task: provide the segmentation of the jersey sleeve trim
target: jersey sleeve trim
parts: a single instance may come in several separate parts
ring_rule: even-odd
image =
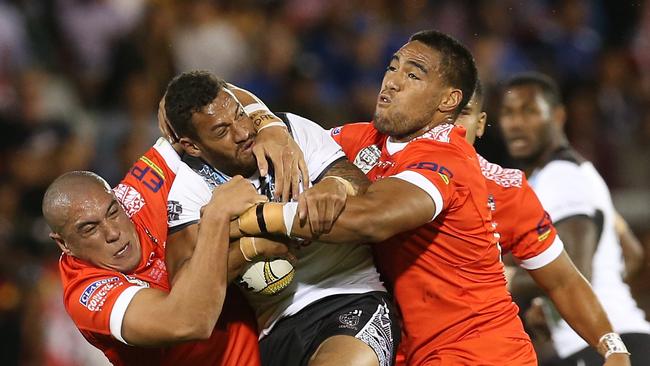
[[[556,236],[552,244],[545,250],[541,253],[534,257],[527,259],[521,260],[520,265],[523,268],[527,270],[533,270],[541,268],[555,260],[562,252],[564,250],[564,246],[559,236]]]
[[[200,222],[200,220],[191,220],[174,226],[170,226],[168,229],[168,235],[170,235],[180,231],[187,227]]]
[[[110,316],[110,332],[116,339],[125,344],[128,344],[122,336],[122,325],[124,317],[126,311],[128,306],[136,293],[145,288],[141,286],[131,286],[123,291],[118,298],[114,304]]]
[[[435,211],[433,216],[430,221],[432,221],[439,215],[442,210],[443,206],[443,199],[441,194],[437,187],[428,179],[422,175],[416,172],[407,170],[392,176],[392,177],[401,179],[417,186],[422,189],[430,196],[433,201],[435,205]]]
[[[161,137],[155,142],[154,147],[157,152],[161,155],[165,162],[174,174],[177,173],[182,163],[181,158],[171,145],[166,139]]]

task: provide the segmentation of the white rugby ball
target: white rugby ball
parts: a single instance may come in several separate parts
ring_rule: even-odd
[[[264,260],[252,263],[245,270],[243,274],[239,277],[238,281],[241,287],[250,292],[268,295],[273,295],[278,293],[288,286],[294,278],[295,270],[290,262],[284,259],[275,259],[273,260]]]

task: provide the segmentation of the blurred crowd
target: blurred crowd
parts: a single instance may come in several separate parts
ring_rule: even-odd
[[[58,248],[50,240],[40,209],[42,194],[53,178],[68,170],[91,169],[116,185],[133,161],[156,140],[156,107],[169,79],[183,70],[207,69],[231,82],[252,90],[275,111],[293,111],[329,127],[347,122],[371,120],[381,78],[391,54],[416,30],[431,28],[442,30],[463,41],[474,53],[488,97],[488,132],[478,144],[478,150],[491,160],[509,166],[497,125],[499,83],[516,71],[537,70],[547,73],[560,81],[568,110],[568,133],[574,146],[595,164],[614,192],[632,193],[631,205],[650,192],[650,1],[579,0],[463,0],[285,0],[0,0],[0,359],[4,365],[86,365],[106,363],[82,339],[63,310],[57,268]],[[636,217],[627,217],[649,249],[648,213],[641,211]],[[640,295],[650,289],[650,271],[646,271],[632,284]],[[650,298],[637,298],[648,312]],[[634,208],[618,207],[625,214]]]

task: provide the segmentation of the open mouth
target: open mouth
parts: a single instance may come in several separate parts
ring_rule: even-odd
[[[385,105],[391,103],[391,98],[388,94],[382,93],[378,96],[378,104],[383,105]]]
[[[119,257],[125,254],[129,248],[130,247],[130,243],[128,241],[119,251],[114,254],[116,255],[114,256]]]

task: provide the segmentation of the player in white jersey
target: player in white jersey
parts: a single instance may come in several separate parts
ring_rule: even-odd
[[[278,294],[271,296],[244,292],[256,313],[260,330],[260,350],[264,365],[344,364],[357,365],[388,365],[392,363],[399,336],[396,314],[373,262],[370,248],[365,245],[337,245],[302,242],[293,252],[297,258],[295,277],[290,286]],[[178,250],[169,250],[177,243],[187,243],[187,237],[196,235],[201,208],[211,196],[212,189],[238,174],[248,177],[256,188],[271,199],[277,199],[272,178],[260,177],[251,154],[255,133],[251,116],[260,108],[267,108],[258,102],[244,108],[223,82],[206,72],[183,73],[170,82],[165,98],[166,115],[185,152],[183,159],[186,163],[179,171],[169,196],[168,209],[169,231],[168,258],[175,255],[177,262],[183,259]],[[313,122],[292,114],[284,114],[282,120],[305,156],[311,183],[322,182],[323,192],[342,193],[344,203],[348,183],[342,183],[339,178],[325,179],[329,176],[343,177],[364,190],[368,183],[363,173],[347,161],[340,148],[322,128]],[[340,208],[331,208],[335,217]],[[312,196],[319,191],[309,190]],[[321,204],[329,202],[329,196]]]
[[[520,161],[529,181],[555,225],[568,253],[581,271],[590,281],[614,328],[620,335],[631,354],[632,365],[645,365],[650,359],[650,325],[632,297],[629,288],[623,281],[624,265],[621,248],[615,228],[615,213],[608,188],[592,164],[581,157],[571,148],[563,131],[565,113],[556,84],[548,77],[538,74],[523,74],[514,77],[508,81],[504,89],[499,121],[508,150],[512,157]],[[564,320],[558,319],[550,327],[555,347],[559,356],[574,365],[602,365],[602,357],[585,343],[568,325]]]

